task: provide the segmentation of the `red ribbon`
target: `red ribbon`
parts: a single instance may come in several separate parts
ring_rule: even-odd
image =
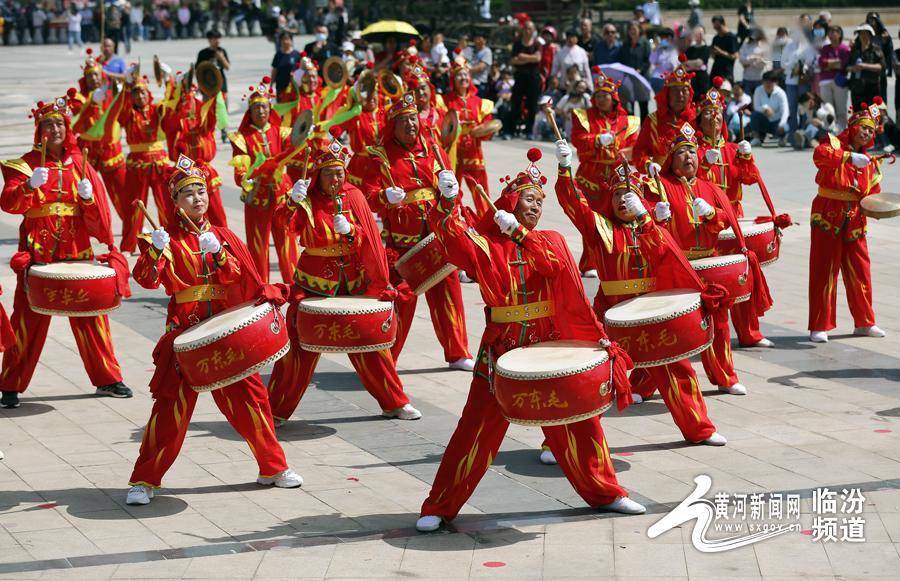
[[[132,293],[129,285],[130,269],[127,260],[122,253],[118,251],[115,246],[108,245],[108,253],[100,255],[96,257],[99,262],[108,264],[116,273],[116,288],[117,292],[121,297],[126,298],[130,297]]]
[[[270,302],[279,307],[288,301],[291,293],[291,289],[287,284],[281,283],[273,283],[271,284],[265,284],[261,285],[255,304],[259,305],[265,302]]]
[[[710,314],[714,314],[718,312],[722,309],[730,309],[734,302],[733,297],[730,297],[726,288],[718,283],[709,283],[701,293],[701,300],[706,310]]]
[[[10,266],[12,270],[18,274],[24,273],[33,263],[33,257],[30,251],[17,251],[12,257],[10,261]]]
[[[611,378],[616,400],[618,410],[621,411],[633,403],[631,384],[629,378],[629,371],[634,368],[634,364],[628,353],[615,342],[611,342],[604,347],[608,354],[612,365]]]
[[[776,227],[780,229],[785,229],[793,224],[790,214],[784,213],[774,216],[760,216],[755,219],[755,223],[759,224],[773,222]]]

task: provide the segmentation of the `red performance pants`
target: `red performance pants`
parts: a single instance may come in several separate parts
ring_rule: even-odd
[[[866,327],[875,325],[869,252],[865,235],[853,240],[845,240],[843,232],[838,236],[813,225],[811,235],[809,293],[809,331],[830,331],[836,327],[837,280],[839,272],[842,276],[850,311],[853,318],[855,327]]]
[[[706,439],[717,430],[709,418],[698,380],[691,363],[688,359],[683,359],[670,364],[634,370],[631,375],[632,391],[647,399],[658,389],[676,425],[686,440],[693,442],[698,442]]]
[[[152,191],[157,211],[158,223],[162,228],[168,228],[168,215],[174,215],[172,209],[173,203],[169,195],[166,179],[162,168],[151,166],[143,167],[128,167],[125,188],[126,193],[125,198],[129,215],[129,219],[123,219],[123,230],[121,246],[121,250],[126,253],[135,251],[137,246],[137,237],[140,233],[144,222],[144,216],[135,203],[139,199],[146,207],[148,199],[148,192]]]
[[[279,268],[283,282],[290,284],[293,279],[294,272],[299,256],[299,249],[296,238],[292,233],[290,226],[290,213],[277,210],[271,203],[267,206],[245,205],[245,223],[246,239],[249,251],[259,273],[265,283],[269,282],[270,267],[269,262],[269,244],[270,236],[274,237],[275,248],[278,259]]]
[[[457,169],[457,178],[460,184],[465,183],[467,186],[472,196],[475,209],[478,216],[483,216],[489,211],[490,207],[486,200],[476,192],[476,185],[481,185],[487,195],[490,195],[488,176],[484,166],[467,166],[459,163]]]

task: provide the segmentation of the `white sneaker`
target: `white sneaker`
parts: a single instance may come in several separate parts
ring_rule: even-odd
[[[636,393],[632,392],[633,405],[634,404],[640,404],[644,402],[644,398],[640,395]]]
[[[695,442],[713,446],[725,446],[727,443],[727,439],[716,431],[711,436],[700,442]]]
[[[818,343],[828,343],[828,335],[826,331],[811,331],[809,337],[811,342]]]
[[[886,336],[885,332],[877,326],[873,325],[868,327],[859,327],[855,328],[853,334],[857,336],[866,336],[876,338],[882,338]]]
[[[149,504],[154,495],[154,492],[152,488],[144,485],[133,485],[126,495],[126,504],[131,505],[145,505]]]
[[[718,386],[719,391],[733,395],[747,395],[747,389],[742,383],[737,383],[731,386]]]
[[[646,508],[642,505],[634,501],[627,497],[617,497],[613,502],[608,504],[599,506],[598,508],[613,512],[636,515],[646,513]]]
[[[774,347],[774,343],[767,338],[763,337],[762,339],[750,347],[770,348]]]
[[[460,283],[466,284],[475,282],[467,275],[467,273],[463,270],[459,270],[458,275]]]
[[[422,416],[421,412],[415,408],[410,404],[406,404],[403,406],[393,410],[383,411],[383,416],[389,418],[394,418],[404,420],[419,420]]]
[[[548,449],[543,449],[540,454],[540,462],[545,465],[557,465],[558,463],[552,451]]]
[[[261,476],[257,478],[257,483],[261,485],[273,486],[280,488],[297,488],[303,485],[303,481],[302,477],[289,468],[272,477],[265,477]]]
[[[418,519],[416,523],[416,530],[420,532],[432,532],[439,529],[443,523],[443,519],[438,516],[428,515],[430,516],[423,516]]]
[[[598,272],[596,269],[592,269],[586,271],[582,273],[582,278],[594,279],[598,278]]]
[[[450,369],[460,370],[464,371],[469,372],[473,371],[475,367],[475,360],[472,358],[462,358],[448,364]]]

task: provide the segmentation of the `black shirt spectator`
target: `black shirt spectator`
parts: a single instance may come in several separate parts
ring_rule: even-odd
[[[272,76],[275,82],[276,88],[276,92],[280,95],[290,84],[291,76],[300,58],[300,53],[293,48],[293,43],[291,34],[287,32],[282,32],[279,41],[279,49],[273,58],[272,65]]]
[[[740,45],[749,37],[754,21],[754,14],[751,0],[745,0],[738,8],[738,26],[737,33]]]
[[[518,125],[522,120],[522,106],[523,100],[525,105],[524,119],[526,135],[532,131],[537,110],[537,104],[541,89],[541,83],[539,71],[540,59],[540,46],[536,40],[536,30],[533,21],[529,20],[524,25],[521,32],[521,38],[529,39],[529,43],[525,43],[520,39],[515,41],[512,49],[510,62],[514,68],[514,82],[512,94],[512,107],[504,129],[505,135],[511,135],[515,133]]]
[[[739,44],[737,36],[733,33],[729,31],[722,16],[714,16],[712,21],[717,33],[713,38],[712,43],[713,65],[710,73],[711,77],[720,76],[733,82],[734,78],[734,63],[738,56]]]
[[[697,102],[703,97],[710,86],[710,77],[705,67],[694,71],[694,76],[691,80],[691,84],[694,95],[694,101]],[[711,47],[704,42],[703,44],[693,44],[685,49],[684,53],[688,62],[695,60],[699,60],[706,64],[709,60],[711,51]]]
[[[314,33],[316,38],[304,47],[307,56],[316,62],[319,67],[329,58],[333,56],[341,56],[339,48],[330,41],[327,27],[321,25],[316,27]]]
[[[873,41],[872,28],[868,25],[862,25],[856,29],[857,37],[851,50],[848,70],[850,74],[849,84],[853,108],[857,109],[863,102],[871,104],[874,97],[881,93],[881,77],[885,68],[885,57],[881,50]]]
[[[579,39],[578,45],[587,52],[590,60],[590,64],[594,66],[594,53],[596,45],[599,41],[593,33],[592,26],[592,21],[588,18],[582,19],[580,24]]]
[[[227,80],[225,72],[230,68],[230,60],[226,50],[220,46],[221,33],[217,29],[213,28],[206,34],[209,46],[199,51],[196,60],[195,66],[206,61],[213,61],[216,65],[222,75],[222,93],[227,95],[228,91],[227,84]]]

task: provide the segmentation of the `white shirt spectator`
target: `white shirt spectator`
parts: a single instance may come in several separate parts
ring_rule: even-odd
[[[70,12],[67,15],[67,30],[70,32],[81,32],[82,16],[81,12],[74,14]]]
[[[782,53],[781,65],[785,72],[785,85],[799,85],[799,78],[794,74],[797,69],[797,64],[801,62],[807,67],[813,67],[817,57],[817,52],[814,46],[808,42],[802,34],[797,34],[785,47]]]
[[[767,61],[768,53],[767,46],[761,43],[754,41],[748,39],[739,50],[739,58],[743,68],[743,79],[751,81],[760,81],[768,65]]]
[[[678,57],[679,53],[677,47],[671,46],[664,47],[658,46],[650,52],[649,62],[653,66],[652,77],[662,78],[673,71],[679,63]]]
[[[486,44],[479,52],[473,45],[466,47],[463,51],[463,55],[467,60],[470,66],[473,67],[481,63],[486,65],[485,69],[481,72],[472,74],[472,82],[476,85],[480,86],[487,83],[489,72],[493,62],[493,57],[491,49]]]
[[[725,119],[731,119],[732,116],[736,114],[738,110],[748,104],[752,103],[752,97],[745,93],[744,92],[739,99],[732,98],[728,100],[725,113]]]
[[[446,56],[449,63],[449,52],[442,41],[433,46],[430,55],[432,63],[441,63]]]
[[[766,116],[771,120],[778,120],[778,126],[787,129],[788,125],[789,107],[786,91],[776,84],[770,96],[766,91],[765,84],[756,87],[753,98],[753,106],[754,110],[765,115],[765,108],[769,108],[772,112],[770,116]]]
[[[567,72],[571,66],[576,66],[581,79],[588,80],[592,78],[590,68],[589,56],[587,52],[578,45],[570,46],[567,44],[561,47],[557,52],[554,58],[551,70],[551,76],[557,77],[561,86],[565,86],[567,79]]]
[[[42,28],[47,18],[46,13],[39,7],[35,9],[32,15],[32,23],[35,28]]]
[[[643,9],[644,15],[651,25],[656,26],[661,26],[661,14],[659,2],[654,0],[643,4]]]

